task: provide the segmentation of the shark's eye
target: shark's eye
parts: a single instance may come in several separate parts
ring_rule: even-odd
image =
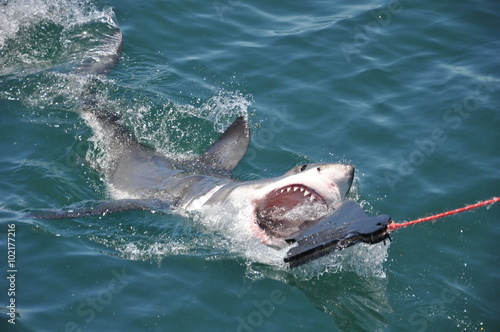
[[[320,172],[321,172],[321,167],[317,167],[317,171]]]
[[[307,167],[307,165],[302,165],[300,169],[300,171],[304,171]]]

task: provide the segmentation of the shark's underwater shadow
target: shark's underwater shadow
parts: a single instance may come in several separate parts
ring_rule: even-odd
[[[317,322],[319,326],[327,326],[331,324],[343,331],[384,331],[390,323],[390,315],[393,311],[387,292],[387,288],[389,281],[386,277],[384,265],[388,254],[388,247],[381,244],[374,246],[362,244],[361,245],[346,249],[336,254],[323,257],[291,270],[277,269],[268,265],[235,260],[226,260],[223,267],[235,275],[245,274],[245,284],[241,291],[243,295],[250,294],[266,289],[278,289],[282,295],[283,301],[275,304],[275,310],[289,313],[291,324],[304,324],[303,318],[295,319],[294,313],[297,307],[296,303],[306,303],[310,308],[307,320]],[[259,298],[253,303],[263,301]]]
[[[91,207],[78,207],[57,211],[45,211],[27,215],[36,218],[74,218],[134,210],[163,211],[178,209],[207,216],[223,212],[227,217],[225,223],[233,223],[231,216],[239,215],[238,229],[230,234],[242,241],[256,239],[272,248],[288,251],[284,260],[291,268],[359,242],[377,243],[388,237],[387,226],[391,221],[389,216],[370,217],[355,203],[344,199],[350,188],[354,177],[354,166],[337,163],[315,163],[296,166],[282,176],[246,182],[235,180],[230,175],[244,156],[250,143],[250,128],[245,117],[238,117],[209,149],[199,156],[184,159],[168,156],[142,143],[122,125],[119,113],[102,105],[99,100],[95,82],[114,68],[118,61],[122,47],[122,33],[117,27],[98,51],[75,68],[74,74],[89,77],[88,83],[81,96],[81,114],[89,125],[101,138],[109,166],[102,170],[106,183],[113,194],[120,199],[97,202]]]
[[[344,331],[380,331],[385,329],[390,323],[386,317],[394,311],[387,297],[387,279],[370,276],[361,276],[353,272],[344,271],[339,273],[324,275],[320,278],[314,278],[314,280],[305,280],[295,279],[286,281],[292,286],[295,287],[303,293],[310,301],[316,305],[317,310],[321,311],[334,319],[338,327]]]

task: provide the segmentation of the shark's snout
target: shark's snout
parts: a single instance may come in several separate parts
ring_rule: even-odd
[[[342,197],[344,197],[349,191],[352,185],[354,179],[355,169],[354,165],[346,164],[330,164],[331,166],[324,171],[330,171],[329,175],[332,182],[336,184]]]

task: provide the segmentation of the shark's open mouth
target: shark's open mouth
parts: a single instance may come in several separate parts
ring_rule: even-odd
[[[256,214],[257,224],[271,237],[283,238],[305,227],[307,227],[328,213],[328,205],[323,197],[312,189],[300,184],[294,184],[274,190],[269,193],[261,200],[257,203],[256,210]]]

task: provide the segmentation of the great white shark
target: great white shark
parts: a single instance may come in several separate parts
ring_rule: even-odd
[[[369,217],[353,202],[344,200],[352,185],[355,169],[352,165],[340,163],[315,163],[298,165],[279,177],[250,181],[241,181],[231,178],[230,174],[245,155],[250,143],[250,130],[247,120],[243,117],[237,118],[204,154],[188,159],[172,158],[138,141],[136,137],[121,124],[119,114],[101,107],[96,97],[92,77],[103,76],[113,68],[117,62],[122,48],[121,30],[117,29],[109,36],[101,49],[75,69],[76,74],[91,77],[82,99],[82,115],[95,132],[102,136],[110,166],[104,170],[107,183],[111,191],[127,198],[102,202],[92,208],[78,208],[59,211],[48,211],[30,216],[45,218],[67,218],[110,213],[138,209],[145,210],[178,209],[196,212],[208,217],[215,211],[241,212],[242,206],[246,212],[244,227],[246,232],[257,238],[263,243],[276,248],[291,248],[285,260],[293,267],[330,252],[360,241],[371,243],[380,242],[388,236],[387,226],[390,221],[389,216]]]

